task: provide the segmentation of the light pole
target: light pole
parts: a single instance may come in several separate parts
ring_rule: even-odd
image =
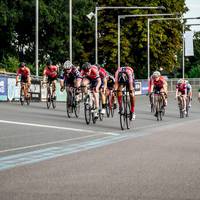
[[[150,22],[154,21],[158,21],[173,20],[179,20],[184,19],[182,20],[193,19],[200,19],[200,17],[193,17],[191,18],[160,18],[148,19],[148,32],[147,47],[148,61],[147,65],[148,63],[148,80],[150,77],[150,41],[149,43],[150,37]],[[184,35],[185,29],[185,25],[183,22],[182,26],[182,30],[183,34],[182,38],[183,42],[182,46],[183,50],[182,59],[182,76],[184,79],[185,71],[185,48]]]
[[[122,19],[129,18],[144,17],[148,17],[152,16],[150,17],[161,16],[172,16],[176,14],[170,13],[168,14],[144,14],[128,15],[118,15],[118,67],[120,67],[121,66],[120,51],[121,53],[120,48],[121,48],[120,41],[121,33],[120,35],[121,20]]]
[[[35,50],[35,59],[36,71],[36,75],[38,78],[38,47],[39,39],[38,35],[39,29],[39,21],[38,23],[39,19],[39,9],[38,0],[36,0],[36,11],[35,9],[36,15],[36,25],[35,40],[36,45]]]
[[[127,7],[123,6],[117,7],[109,6],[111,7],[107,6],[109,7],[97,7],[99,6],[95,7],[95,63],[98,63],[98,11],[103,10],[118,9],[141,9],[145,10],[152,9],[165,9],[165,7],[164,6],[150,7],[141,7],[133,6]]]
[[[72,0],[69,0],[69,50],[70,60],[72,64]]]

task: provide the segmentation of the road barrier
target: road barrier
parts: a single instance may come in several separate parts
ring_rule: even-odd
[[[19,101],[20,95],[20,85],[19,83],[17,87],[15,80],[16,74],[4,73],[5,74],[0,74],[0,101]],[[41,82],[41,77],[37,78],[33,76],[32,77],[32,82],[30,88],[31,100],[37,102],[46,100],[47,93],[46,89],[46,85],[42,85]],[[136,95],[144,95],[148,93],[148,83],[147,79],[143,79],[141,80],[136,80],[135,83],[135,91]],[[59,82],[57,82],[56,87],[56,91],[57,101],[65,101],[66,99],[66,92],[61,92],[60,89]],[[173,93],[176,89],[176,84],[178,80],[179,79],[169,79],[167,80],[168,84],[168,91]],[[200,78],[195,78],[191,79],[188,79],[191,85],[192,85],[193,91],[197,91],[200,87]]]

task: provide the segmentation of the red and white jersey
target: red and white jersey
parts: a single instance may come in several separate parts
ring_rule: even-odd
[[[115,75],[115,82],[119,82],[118,81],[119,76],[118,78],[119,73],[125,73],[129,76],[128,77],[129,82],[133,82],[134,76],[134,72],[132,68],[127,66],[125,67],[119,67],[116,72]]]
[[[22,77],[27,78],[29,75],[30,77],[30,69],[27,67],[22,67],[24,68],[19,68],[17,71],[17,76],[21,75]]]
[[[58,67],[56,66],[52,65],[49,67],[46,66],[44,70],[43,75],[48,76],[46,77],[56,78],[57,76]]]
[[[108,76],[108,75],[105,69],[101,67],[99,70],[99,75],[101,79],[107,78]]]
[[[182,94],[186,94],[187,85],[184,83],[180,84],[182,83],[176,85],[176,90],[177,88],[178,92],[181,92]]]
[[[82,70],[81,72],[81,76],[84,77],[85,77],[91,80],[94,80],[100,77],[99,74],[98,68],[97,67],[93,65],[94,66],[90,66],[92,67],[88,70],[90,71],[86,71]]]

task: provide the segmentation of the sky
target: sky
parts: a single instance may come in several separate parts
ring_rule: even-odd
[[[185,3],[186,1],[186,5],[189,9],[189,10],[184,16],[185,18],[190,17],[200,17],[200,0],[186,0]],[[195,24],[200,24],[200,19],[196,20],[187,20],[187,23],[192,24],[190,23]],[[191,30],[196,31],[200,31],[200,25],[196,26],[192,26],[191,29]]]

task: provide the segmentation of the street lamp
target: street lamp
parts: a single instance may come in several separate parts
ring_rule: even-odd
[[[70,60],[72,64],[72,0],[69,0],[69,50]]]
[[[191,20],[196,19],[200,19],[200,17],[184,18],[180,18],[176,17],[178,18],[160,18],[148,19],[148,32],[147,47],[148,61],[147,65],[148,63],[148,80],[150,77],[150,41],[149,43],[150,37],[149,39],[150,33],[150,22],[153,21],[158,21],[173,20],[179,20],[183,19],[181,20],[193,19]],[[183,41],[183,48],[182,63],[182,76],[184,79],[185,69],[185,47],[184,36],[185,28],[185,24],[183,23],[182,27],[183,37],[182,35]]]
[[[103,10],[118,9],[141,9],[145,10],[152,9],[167,9],[163,6],[151,7],[145,7],[147,6],[143,7],[132,6],[128,7],[124,6],[115,7],[111,6],[105,7],[97,7],[99,6],[95,7],[95,12],[93,16],[95,16],[95,63],[98,63],[98,11]]]
[[[121,34],[120,36],[121,19],[129,18],[142,17],[148,17],[152,16],[150,17],[161,16],[171,16],[175,15],[174,13],[170,13],[168,14],[144,14],[128,15],[118,15],[118,67],[122,66],[121,65],[121,64],[120,55],[121,57],[120,52],[120,46],[121,48],[120,44],[120,40]]]

